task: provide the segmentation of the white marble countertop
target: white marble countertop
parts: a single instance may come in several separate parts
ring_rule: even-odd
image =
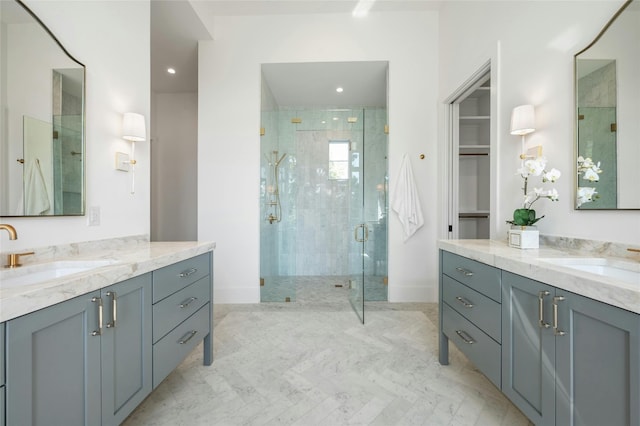
[[[538,249],[531,249],[523,250],[509,247],[505,241],[487,240],[439,240],[437,248],[456,254],[473,259],[492,266],[581,295],[640,314],[640,282],[634,284],[615,278],[578,270],[567,267],[546,262],[539,259],[548,258],[579,257],[608,257],[601,254],[591,254],[584,252],[542,246]]]
[[[137,241],[133,243],[111,248],[97,248],[90,250],[82,250],[76,253],[61,253],[57,255],[48,256],[39,262],[33,262],[21,268],[3,272],[3,277],[8,279],[29,272],[29,268],[52,261],[109,259],[114,261],[112,265],[98,267],[87,271],[26,285],[15,285],[4,288],[0,281],[0,323],[67,300],[143,274],[215,249],[215,242],[153,242]]]

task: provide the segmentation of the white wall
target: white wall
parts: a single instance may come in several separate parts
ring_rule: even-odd
[[[101,206],[101,226],[87,227],[87,217],[21,218],[0,218],[0,222],[13,224],[18,232],[18,241],[8,241],[7,233],[1,233],[1,251],[14,251],[26,248],[149,233],[149,143],[136,143],[136,194],[129,194],[131,174],[115,171],[115,151],[130,152],[130,145],[120,138],[122,113],[129,111],[141,113],[149,117],[150,107],[149,47],[150,37],[149,0],[84,2],[51,0],[53,1],[26,1],[27,5],[41,18],[71,54],[86,65],[86,153],[87,169],[86,178],[86,206]]]
[[[425,226],[404,245],[398,219],[393,213],[389,226],[389,301],[436,300],[437,280],[436,221],[436,120],[438,15],[434,12],[370,14],[366,19],[356,20],[349,15],[326,15],[202,18],[216,41],[200,43],[199,51],[198,198],[198,239],[216,240],[216,299],[218,303],[259,302],[259,263],[260,77],[261,63],[337,61],[389,61],[389,172],[393,183],[405,152],[410,155],[426,221]],[[422,152],[427,156],[425,160],[417,159]]]
[[[574,211],[574,198],[573,69],[573,55],[590,43],[623,2],[619,1],[575,1],[459,2],[445,2],[440,15],[440,27],[439,66],[440,70],[439,99],[443,100],[483,63],[492,56],[499,58],[498,81],[492,83],[498,84],[498,187],[497,214],[499,227],[497,238],[506,237],[506,222],[521,202],[521,180],[515,175],[519,162],[520,138],[509,134],[510,111],[517,105],[530,103],[536,106],[536,122],[538,130],[527,139],[528,146],[542,145],[550,166],[561,170],[564,174],[556,186],[561,195],[560,202],[552,203],[548,200],[539,200],[535,207],[539,214],[547,215],[538,224],[541,233],[598,240],[637,244],[640,239],[640,211]]]
[[[154,111],[153,115],[154,129],[152,145],[152,168],[151,177],[153,182],[151,201],[151,237],[153,241],[184,241],[197,239],[197,112],[197,93],[154,93]]]

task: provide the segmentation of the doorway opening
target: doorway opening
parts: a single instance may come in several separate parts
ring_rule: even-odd
[[[487,239],[491,237],[493,228],[491,213],[494,209],[495,196],[493,192],[495,175],[495,155],[492,151],[494,128],[492,85],[490,61],[472,75],[446,102],[447,142],[447,196],[446,233],[449,239]]]

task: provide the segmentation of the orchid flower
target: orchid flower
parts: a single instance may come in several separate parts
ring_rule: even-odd
[[[556,180],[560,178],[561,174],[562,173],[558,170],[554,168],[553,168],[549,171],[544,173],[543,176],[543,182],[550,182],[555,183]]]
[[[593,169],[592,168],[585,170],[583,175],[583,179],[588,181],[593,182],[599,181],[599,176],[597,172]]]
[[[585,203],[593,201],[597,196],[596,188],[590,187],[579,187],[577,193],[577,205],[578,207]]]
[[[600,167],[601,163],[599,162],[595,163],[592,159],[588,157],[578,156],[577,161],[577,171],[578,175],[582,174],[582,179],[591,182],[599,182],[599,174],[603,172]],[[579,187],[576,196],[576,203],[578,207],[585,203],[593,201],[598,198],[596,188],[588,187]]]

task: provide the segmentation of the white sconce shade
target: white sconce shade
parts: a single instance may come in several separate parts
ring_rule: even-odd
[[[144,115],[136,113],[132,113],[124,113],[123,118],[122,138],[134,142],[146,141],[146,130],[145,119]]]
[[[513,135],[519,135],[523,136],[535,131],[535,113],[533,105],[521,105],[513,109],[511,117],[511,122],[510,133]]]

